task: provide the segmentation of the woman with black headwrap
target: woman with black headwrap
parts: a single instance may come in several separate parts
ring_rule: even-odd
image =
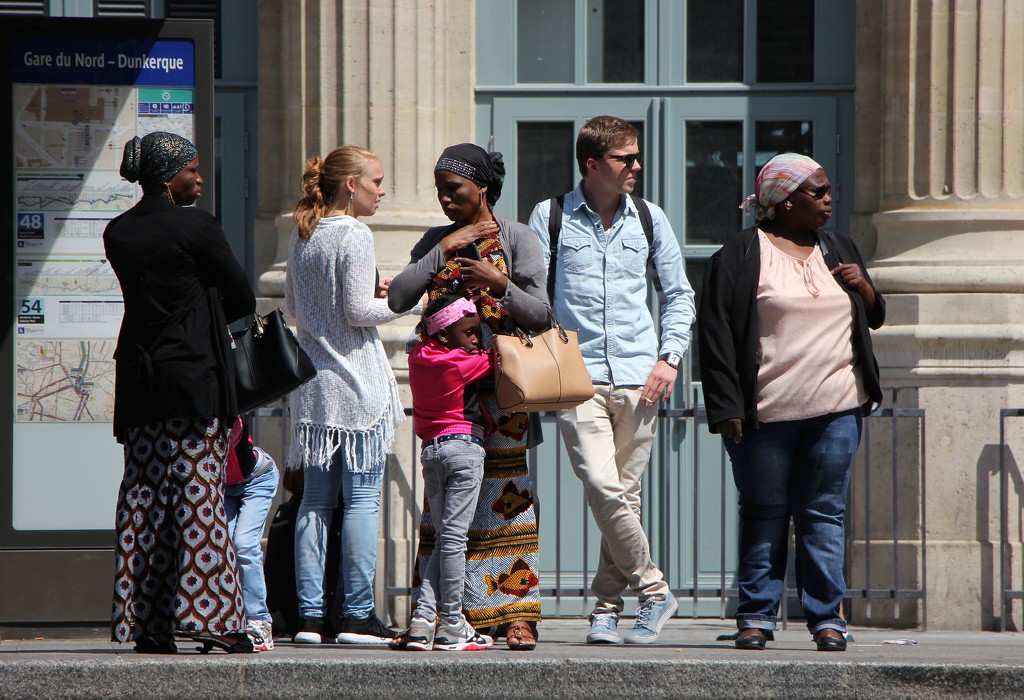
[[[549,306],[546,291],[546,261],[536,236],[528,227],[495,215],[492,208],[500,196],[505,171],[501,153],[489,153],[475,144],[464,143],[445,148],[434,169],[435,185],[442,210],[453,224],[429,229],[411,251],[411,263],[392,281],[387,299],[393,311],[410,309],[426,292],[431,300],[450,290],[477,299],[486,345],[491,346],[493,333],[512,333],[516,324],[526,332],[547,329]],[[469,532],[463,612],[471,625],[478,631],[506,637],[510,649],[529,650],[536,646],[535,625],[540,618],[538,537],[533,485],[527,469],[526,451],[542,439],[537,414],[509,413],[497,408],[492,387],[481,387],[485,406],[494,423],[494,432],[485,439],[486,458],[480,500]],[[429,558],[434,544],[434,525],[426,508],[420,526],[419,562],[422,567]],[[399,637],[391,646],[402,649],[407,637]]]
[[[255,312],[255,298],[245,272],[233,256],[220,225],[209,213],[190,206],[202,195],[197,150],[189,140],[174,134],[158,131],[126,143],[120,171],[125,180],[141,183],[143,197],[136,205],[110,222],[103,235],[106,255],[120,283],[124,301],[124,314],[116,350],[114,435],[124,446],[125,466],[116,509],[116,568],[111,639],[122,642],[134,640],[136,653],[175,653],[174,635],[188,636],[211,648],[251,652],[254,646],[246,633],[241,587],[223,503],[224,475],[228,445],[228,431],[236,413],[226,322]]]

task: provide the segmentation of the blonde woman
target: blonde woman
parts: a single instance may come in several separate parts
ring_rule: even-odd
[[[327,531],[333,509],[343,500],[341,575],[344,589],[343,618],[337,643],[384,644],[395,634],[376,617],[373,593],[381,487],[386,456],[392,444],[396,426],[404,417],[395,381],[376,327],[402,315],[389,311],[383,292],[389,281],[376,282],[373,234],[358,218],[374,215],[385,193],[383,168],[377,156],[362,147],[341,146],[322,158],[309,159],[302,181],[302,195],[293,215],[296,227],[290,240],[286,284],[286,306],[299,328],[299,340],[318,370],[316,378],[291,394],[292,442],[287,468],[304,470],[304,493],[297,517],[295,536],[296,589],[302,626],[293,641],[317,645],[323,641],[325,612],[324,589]]]

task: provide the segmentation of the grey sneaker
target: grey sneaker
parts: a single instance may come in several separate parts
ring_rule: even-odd
[[[405,648],[408,650],[419,651],[431,651],[434,646],[436,622],[413,617],[411,621],[409,628],[404,634],[406,638]]]
[[[614,613],[595,613],[590,616],[591,627],[586,639],[587,644],[617,644],[623,641],[617,629],[618,615]]]
[[[440,623],[437,628],[432,649],[440,651],[476,651],[489,649],[494,643],[490,636],[479,634],[463,616],[457,624]]]
[[[638,604],[635,623],[633,627],[624,637],[624,643],[629,644],[648,644],[655,643],[663,626],[672,616],[677,608],[677,602],[674,596],[657,595],[642,601]]]
[[[269,651],[274,648],[273,636],[271,622],[259,619],[249,619],[246,624],[246,633],[252,638],[255,650],[260,652]]]

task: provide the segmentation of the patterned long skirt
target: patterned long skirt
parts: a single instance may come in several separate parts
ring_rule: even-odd
[[[528,414],[507,413],[498,408],[491,390],[481,387],[485,405],[496,424],[496,430],[485,442],[486,455],[480,498],[468,536],[466,573],[463,605],[465,617],[476,629],[483,631],[515,621],[538,622],[540,618],[538,531],[534,498],[527,467],[527,446]],[[435,532],[429,508],[425,504],[419,532],[420,542],[417,553],[420,569],[426,565],[435,544]]]
[[[244,631],[244,610],[234,549],[228,537],[227,520],[223,504],[224,474],[228,444],[226,427],[216,417],[172,420],[130,430],[124,444],[125,470],[119,493],[116,516],[116,567],[112,622],[112,640],[124,642],[146,636],[170,633],[219,635]]]

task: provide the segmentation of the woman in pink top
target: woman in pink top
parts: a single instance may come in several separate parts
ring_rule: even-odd
[[[796,583],[807,623],[819,651],[845,651],[845,623],[839,609],[846,590],[843,570],[845,554],[844,518],[850,472],[862,430],[862,416],[880,403],[882,394],[868,330],[880,327],[885,316],[885,301],[874,289],[857,248],[849,238],[824,228],[832,214],[831,184],[820,165],[806,156],[786,152],[767,162],[756,179],[755,192],[740,205],[755,216],[758,224],[731,237],[709,261],[698,315],[701,371],[710,431],[721,434],[732,463],[740,504],[740,527],[736,648],[760,651],[772,637],[784,588],[790,518],[796,526]]]

